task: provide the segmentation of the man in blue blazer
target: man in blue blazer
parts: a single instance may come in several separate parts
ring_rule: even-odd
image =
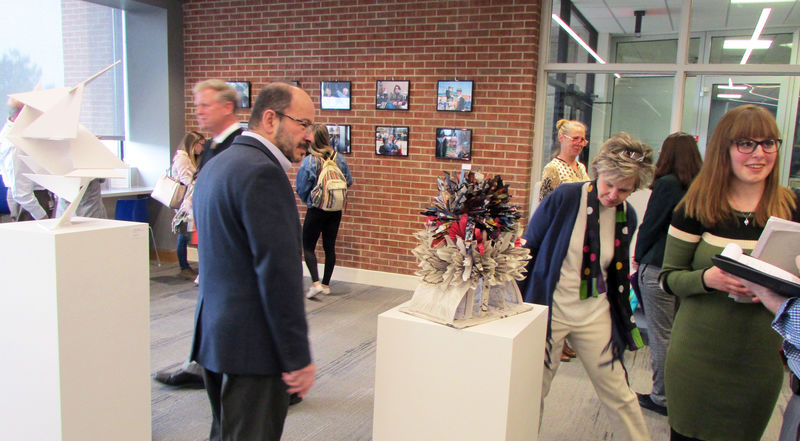
[[[311,360],[302,286],[300,223],[292,187],[286,173],[291,164],[302,160],[312,140],[310,131],[316,114],[311,99],[302,89],[283,83],[273,83],[264,88],[257,97],[247,131],[235,139],[231,146],[208,163],[199,175],[194,192],[194,215],[200,242],[200,285],[191,358],[204,367],[204,379],[213,417],[209,440],[279,440],[289,404],[289,393],[305,394],[314,383],[315,367]]]

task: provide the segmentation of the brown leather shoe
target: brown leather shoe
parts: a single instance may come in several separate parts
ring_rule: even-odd
[[[562,354],[567,356],[571,358],[575,358],[577,357],[577,353],[565,342],[563,347],[562,350]]]
[[[179,368],[178,370],[173,372],[163,371],[157,372],[154,377],[155,380],[163,384],[176,387],[185,388],[200,389],[204,388],[204,382],[202,376],[187,372]]]

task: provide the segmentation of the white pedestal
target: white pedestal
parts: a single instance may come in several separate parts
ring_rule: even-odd
[[[148,231],[147,224],[73,217],[74,225],[53,231],[49,229],[56,220],[0,224],[0,355],[0,426],[4,439],[45,441],[146,440],[151,438],[149,359],[149,286]]]
[[[538,438],[544,347],[546,335],[547,308],[536,304],[531,311],[465,329],[456,329],[398,312],[401,305],[378,316],[377,350],[373,429],[373,441],[511,440],[530,441]]]

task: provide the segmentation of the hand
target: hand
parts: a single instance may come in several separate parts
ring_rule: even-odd
[[[777,313],[778,310],[783,302],[787,300],[787,298],[778,294],[771,290],[765,287],[746,280],[734,275],[729,275],[734,279],[740,282],[752,292],[756,297],[754,300],[760,301],[765,307],[773,313]]]
[[[282,373],[282,379],[288,386],[288,393],[297,393],[298,397],[303,397],[310,389],[314,383],[316,369],[315,364],[311,363],[305,367],[295,371]]]
[[[736,296],[752,298],[754,295],[750,290],[737,280],[727,273],[715,266],[713,266],[704,272],[703,276],[703,280],[706,286],[713,289],[729,293]]]

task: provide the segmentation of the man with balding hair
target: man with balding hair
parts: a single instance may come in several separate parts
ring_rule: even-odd
[[[311,358],[303,296],[301,230],[293,189],[286,172],[292,164],[302,160],[311,142],[315,110],[310,97],[301,89],[285,83],[274,83],[265,87],[257,97],[247,131],[238,136],[229,148],[215,157],[199,174],[194,191],[194,217],[199,235],[200,291],[195,317],[195,331],[191,358],[204,367],[203,375],[213,417],[209,440],[280,440],[292,392],[301,397],[313,386],[316,367]]]

